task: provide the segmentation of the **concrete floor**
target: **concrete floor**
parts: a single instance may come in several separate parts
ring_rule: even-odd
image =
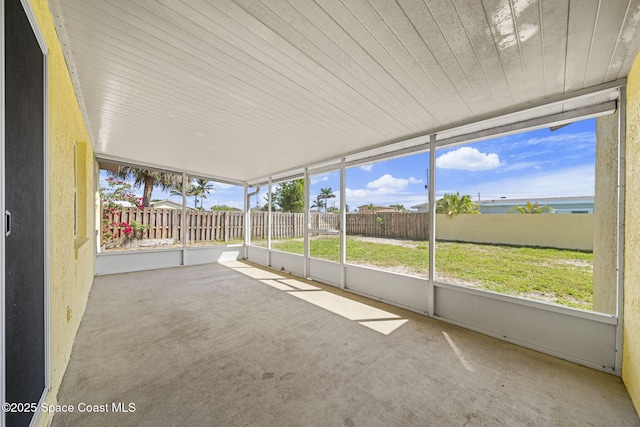
[[[551,357],[422,316],[310,282],[296,280],[242,263],[216,264],[96,277],[58,398],[59,403],[75,405],[76,412],[55,414],[52,426],[432,426],[539,425],[578,426],[639,426],[640,420],[619,378]],[[97,413],[78,412],[79,404],[105,405],[109,412]],[[112,403],[135,404],[135,412],[115,412]]]

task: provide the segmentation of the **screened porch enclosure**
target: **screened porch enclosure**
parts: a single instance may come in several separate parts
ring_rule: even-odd
[[[606,162],[597,153],[606,150],[619,152],[619,113],[611,109],[622,102],[619,98],[622,88],[614,86],[578,98],[594,102],[585,117],[583,107],[568,115],[551,115],[479,132],[473,131],[438,142],[439,135],[431,135],[305,167],[301,172],[243,183],[244,211],[194,211],[186,201],[173,211],[174,246],[151,246],[141,250],[101,251],[96,256],[96,274],[102,275],[143,269],[171,267],[243,259],[411,310],[600,370],[619,374],[619,321],[617,303],[621,284],[615,268],[602,255],[618,251],[621,204],[615,198],[620,161]],[[489,215],[446,215],[437,212],[438,176],[448,172],[437,165],[438,156],[486,141],[489,145],[521,136],[526,139],[535,132],[548,132],[552,126],[576,126],[572,123],[585,123],[590,131],[582,133],[593,179],[585,191],[597,192],[593,215]],[[424,189],[423,199],[433,203],[428,212],[400,212],[401,205],[388,212],[349,213],[350,178],[361,165],[371,165],[385,177],[395,161],[416,160],[417,170],[412,172],[412,180]],[[297,212],[283,212],[284,202],[275,203],[280,190],[297,182],[303,194]],[[471,269],[488,277],[475,282],[454,268],[463,261],[459,256],[470,258]],[[481,268],[500,270],[513,257],[520,259],[510,266],[513,279],[492,279],[492,272],[480,272]],[[474,255],[493,250],[496,263],[473,267]],[[375,252],[398,251],[396,264],[375,259]],[[509,291],[509,281],[524,275],[525,290]],[[548,281],[559,282],[566,294],[556,295],[546,287]],[[234,218],[236,242],[227,242],[229,218]],[[137,209],[139,214],[168,215],[161,209]],[[416,179],[421,169],[432,171],[426,179]],[[546,273],[559,265],[558,278],[549,277]],[[327,194],[334,189],[337,194],[322,200],[320,189]],[[576,155],[573,147],[567,146],[567,160]],[[469,244],[472,252],[453,255]],[[478,230],[494,230],[483,237],[476,236]],[[537,261],[530,252],[546,253]],[[196,240],[194,230],[204,237],[202,242]],[[569,99],[561,102],[569,106],[578,101]],[[608,229],[597,228],[603,222],[611,224]],[[601,198],[615,195],[612,203]],[[510,119],[535,112],[523,112]],[[336,186],[319,188],[329,182]]]

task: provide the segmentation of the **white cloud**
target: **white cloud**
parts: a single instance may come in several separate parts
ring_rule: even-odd
[[[311,185],[314,185],[318,183],[328,181],[329,179],[330,178],[326,175],[321,175],[323,176],[313,177],[311,180]]]
[[[362,200],[366,199],[371,196],[374,192],[370,190],[362,189],[351,189],[347,188],[346,190],[347,198],[348,202],[350,200],[358,199],[356,200]]]
[[[373,164],[366,164],[368,165],[363,165],[359,167],[361,169],[365,171],[371,171],[373,166]]]
[[[409,184],[416,184],[424,182],[413,177],[407,179],[394,177],[390,174],[385,174],[377,179],[366,184],[365,188],[355,189],[346,188],[346,199],[350,209],[371,203],[378,205],[385,206],[392,204],[402,204],[408,208],[411,206],[426,202],[427,200],[426,192],[422,191],[416,193],[415,191],[408,188]]]
[[[444,169],[453,169],[473,171],[489,170],[494,169],[502,165],[499,158],[498,154],[492,153],[482,153],[475,148],[469,147],[462,147],[442,155],[436,159],[436,167]]]
[[[373,189],[380,193],[384,193],[397,192],[402,190],[409,184],[409,180],[401,178],[396,178],[389,174],[386,174],[375,180],[367,183],[367,188]]]

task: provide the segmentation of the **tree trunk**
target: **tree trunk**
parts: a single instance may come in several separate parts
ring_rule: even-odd
[[[151,198],[153,189],[155,183],[155,179],[154,178],[150,176],[146,176],[144,180],[143,202],[143,206],[145,207],[149,207],[150,205]]]

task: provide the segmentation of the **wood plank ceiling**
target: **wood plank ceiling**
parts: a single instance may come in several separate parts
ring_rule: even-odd
[[[517,109],[625,77],[640,46],[640,0],[238,0],[50,0],[63,48],[92,137],[96,154],[241,182],[333,158],[352,152]]]

